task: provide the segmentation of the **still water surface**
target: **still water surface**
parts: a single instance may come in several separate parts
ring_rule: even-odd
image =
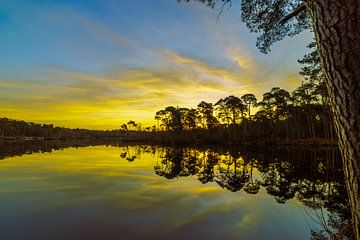
[[[71,147],[50,152],[29,154],[26,148],[3,157],[0,163],[0,239],[199,239],[311,239],[312,234],[326,234],[336,230],[327,225],[332,218],[339,218],[346,223],[346,201],[338,150],[310,151],[306,150],[248,149],[226,149],[141,146],[88,146],[77,148]]]

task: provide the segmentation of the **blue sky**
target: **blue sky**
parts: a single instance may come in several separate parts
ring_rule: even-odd
[[[217,9],[211,9],[200,3],[178,3],[174,0],[100,0],[77,1],[33,0],[2,0],[0,4],[0,107],[2,117],[7,117],[71,127],[84,127],[96,129],[114,129],[131,119],[147,125],[152,124],[155,111],[170,105],[190,107],[195,107],[201,100],[212,102],[229,95],[241,95],[252,92],[260,99],[263,93],[275,85],[292,91],[301,81],[298,72],[300,67],[297,61],[307,51],[305,47],[312,39],[311,33],[306,32],[273,45],[271,54],[263,55],[255,47],[256,34],[251,34],[240,20],[239,2],[235,2],[230,10],[225,10],[219,22],[216,23]]]

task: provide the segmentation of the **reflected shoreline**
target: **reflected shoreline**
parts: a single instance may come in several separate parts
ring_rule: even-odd
[[[5,162],[11,157],[37,153],[48,153],[69,148],[80,148],[94,146],[112,146],[118,148],[118,159],[128,162],[129,166],[140,159],[142,155],[150,155],[155,161],[152,172],[163,179],[177,179],[191,176],[203,184],[213,184],[229,192],[244,192],[251,195],[256,195],[262,190],[272,197],[278,204],[284,204],[291,199],[296,199],[309,209],[315,211],[328,211],[329,217],[320,220],[325,229],[311,231],[312,239],[330,239],[335,236],[339,236],[350,223],[350,216],[340,155],[338,148],[331,147],[287,146],[255,146],[233,145],[155,145],[134,143],[127,143],[111,140],[84,140],[80,141],[17,141],[0,143],[0,159]],[[352,239],[348,230],[346,237]]]
[[[32,139],[30,140],[5,140],[0,141],[0,160],[9,157],[20,156],[24,154],[51,152],[55,150],[60,150],[72,147],[76,148],[92,146],[112,146],[117,147],[138,145],[161,146],[170,147],[174,146],[187,147],[191,146],[202,149],[206,149],[210,148],[215,149],[220,148],[220,149],[232,147],[246,147],[265,148],[270,146],[276,149],[299,149],[316,151],[319,150],[337,150],[339,146],[328,144],[322,145],[299,143],[298,144],[292,143],[287,144],[269,143],[264,142],[260,143],[231,144],[227,143],[222,144],[196,143],[191,144],[189,143],[159,143],[148,141],[131,140],[124,141],[120,139],[88,139],[46,140],[40,139],[36,140]]]

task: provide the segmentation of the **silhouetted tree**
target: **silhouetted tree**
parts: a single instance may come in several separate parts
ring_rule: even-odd
[[[131,130],[135,130],[135,128],[137,125],[137,123],[135,121],[131,120],[126,124],[128,125],[128,129]]]
[[[129,130],[128,129],[126,124],[122,124],[121,126],[121,130],[125,131]]]
[[[200,122],[203,127],[203,128],[207,128],[209,129],[215,127],[218,121],[217,120],[214,116],[214,108],[212,103],[208,103],[204,101],[203,101],[199,103],[197,107],[198,111],[200,114]]]
[[[246,111],[246,106],[241,100],[241,99],[235,96],[229,96],[227,97],[219,100],[215,105],[217,110],[220,117],[224,121],[229,123],[236,124],[239,122],[240,116],[243,118]]]
[[[257,102],[257,100],[254,94],[244,94],[241,98],[242,101],[247,105],[248,113],[248,117],[250,120],[251,114],[251,106],[255,106]]]

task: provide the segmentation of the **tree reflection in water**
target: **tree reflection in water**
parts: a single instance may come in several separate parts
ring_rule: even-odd
[[[214,182],[224,189],[234,192],[242,190],[249,194],[256,194],[263,189],[279,203],[284,204],[290,199],[295,198],[304,204],[310,210],[309,217],[316,217],[316,221],[322,226],[321,230],[312,230],[312,239],[352,239],[350,216],[343,177],[340,156],[337,149],[312,150],[277,149],[233,147],[226,149],[221,148],[215,149],[199,149],[184,147],[167,147],[139,146],[137,151],[151,152],[159,159],[154,167],[155,174],[170,179],[191,176],[196,176],[201,183],[205,184]],[[124,159],[132,158],[126,149],[127,155],[120,154]],[[328,216],[324,213],[326,209]]]
[[[214,148],[162,147],[143,145],[129,146],[110,141],[102,141],[60,142],[56,141],[50,142],[24,142],[0,143],[0,160],[12,156],[42,152],[50,152],[68,147],[78,147],[104,145],[116,146],[120,148],[120,158],[132,162],[140,158],[142,153],[152,154],[157,161],[154,167],[155,174],[168,179],[194,176],[203,184],[215,184],[224,189],[234,192],[243,191],[249,194],[256,194],[261,191],[273,196],[277,203],[285,204],[289,199],[296,199],[305,205],[310,217],[316,217],[316,221],[321,225],[323,229],[312,231],[312,239],[352,239],[350,219],[351,220],[343,177],[340,154],[337,149],[321,149],[311,150],[264,148],[248,148],[244,147]]]

